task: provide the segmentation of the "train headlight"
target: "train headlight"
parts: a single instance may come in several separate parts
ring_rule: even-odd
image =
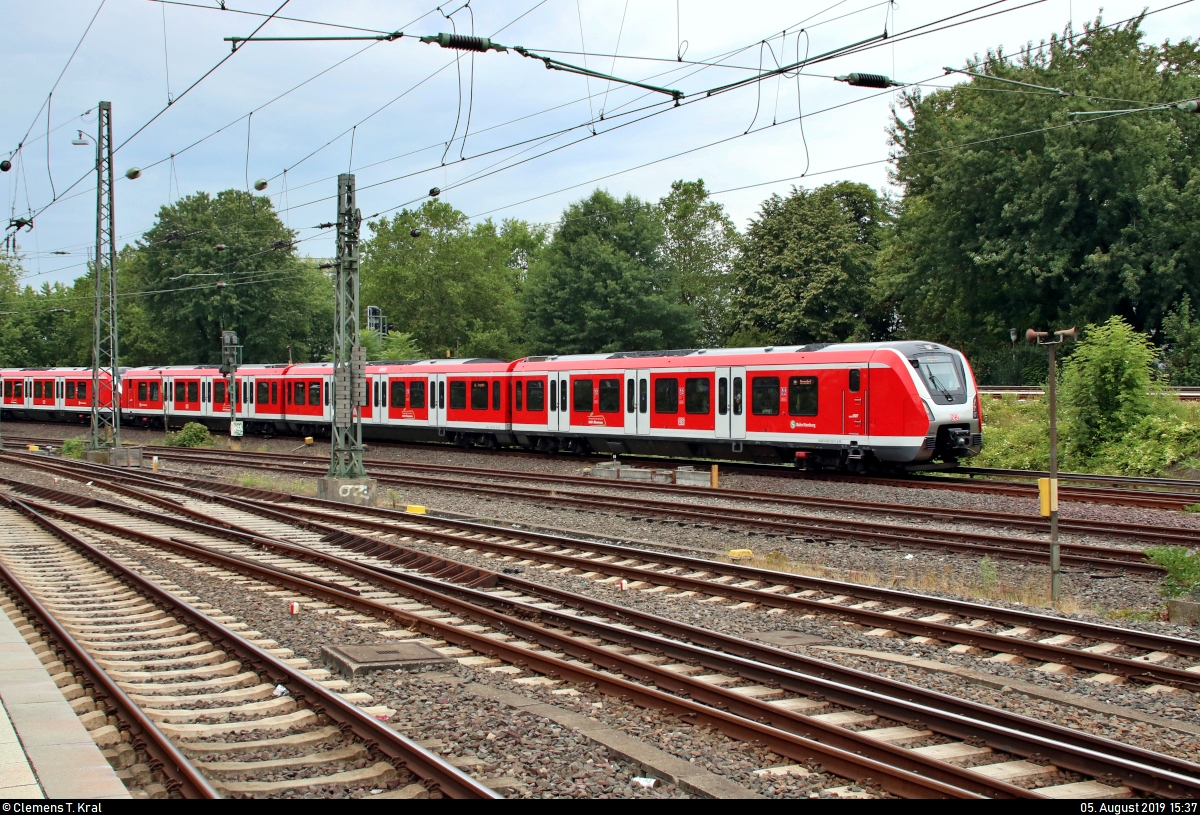
[[[924,406],[926,414],[928,419],[931,423],[936,421],[936,418],[929,404],[925,400],[921,400],[923,406]]]

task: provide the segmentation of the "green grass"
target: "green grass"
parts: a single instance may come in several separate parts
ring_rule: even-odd
[[[1153,413],[1141,419],[1116,440],[1100,446],[1092,456],[1086,458],[1070,454],[1060,403],[1059,442],[1059,466],[1064,471],[1114,475],[1171,476],[1188,469],[1200,470],[1200,403],[1183,402],[1172,396],[1155,397]],[[981,455],[969,462],[974,466],[1019,469],[1046,470],[1049,464],[1049,418],[1045,399],[1018,400],[1013,395],[999,399],[982,399],[984,448]]]

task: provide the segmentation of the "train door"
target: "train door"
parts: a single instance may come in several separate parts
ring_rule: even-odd
[[[857,436],[863,434],[865,414],[865,404],[862,371],[858,369],[852,369],[847,372],[842,400],[843,408],[843,434]]]
[[[387,408],[388,402],[387,380],[385,375],[372,374],[367,376],[368,382],[368,393],[367,397],[371,407],[370,413],[364,413],[364,424],[381,424],[386,423],[388,412]]]
[[[434,374],[429,377],[429,391],[427,395],[429,407],[430,425],[438,427],[445,427],[446,423],[447,386],[445,374]]]
[[[730,368],[717,368],[715,372],[716,382],[716,400],[715,437],[719,439],[729,439],[731,432],[731,413]]]
[[[255,414],[255,379],[251,375],[240,379],[240,391],[241,403],[238,408],[239,418],[252,418]]]
[[[33,380],[33,406],[40,408],[53,408],[55,405],[55,383],[53,379],[43,379],[39,378]]]
[[[650,430],[649,421],[649,405],[650,401],[649,390],[649,372],[645,370],[625,370],[625,405],[626,417],[625,430],[626,434],[648,435]]]
[[[549,389],[548,408],[548,429],[552,432],[569,432],[570,426],[569,375],[565,372],[550,372],[548,376]]]
[[[746,416],[747,404],[746,393],[747,383],[746,368],[729,368],[730,382],[730,439],[743,439],[747,438],[746,423]]]

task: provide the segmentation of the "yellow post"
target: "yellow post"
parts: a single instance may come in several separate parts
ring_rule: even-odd
[[[719,465],[713,464],[711,468],[710,485],[711,488],[716,489],[719,487]]]
[[[158,456],[152,456],[152,472],[157,473],[159,470],[159,460]]]
[[[1052,513],[1057,512],[1058,508],[1058,478],[1038,478],[1040,506],[1040,514],[1044,517],[1050,517]]]

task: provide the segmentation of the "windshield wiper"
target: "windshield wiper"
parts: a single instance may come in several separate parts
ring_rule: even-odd
[[[930,383],[941,392],[948,402],[953,402],[953,396],[946,387],[942,385],[938,377],[930,371],[927,374]]]

